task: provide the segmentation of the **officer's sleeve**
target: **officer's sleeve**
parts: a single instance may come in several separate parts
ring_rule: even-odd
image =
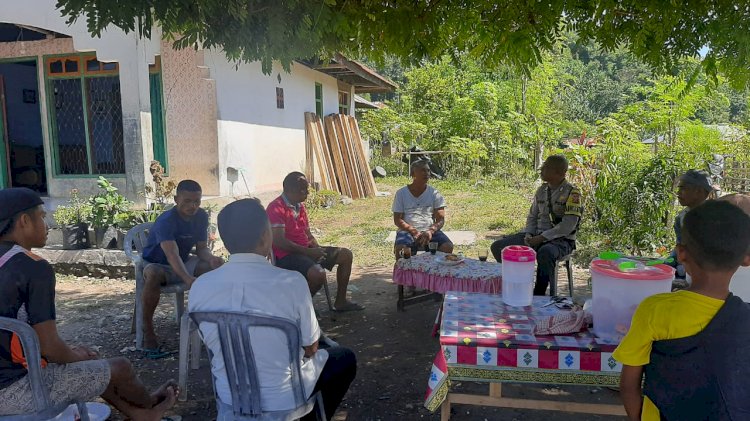
[[[538,211],[537,194],[535,194],[532,199],[532,203],[526,220],[526,225],[523,231],[532,235],[536,235],[538,231]]]
[[[573,233],[577,227],[582,214],[582,200],[580,190],[573,187],[566,203],[565,209],[565,213],[560,223],[542,233],[543,236],[548,240],[553,240],[557,238],[566,237]]]

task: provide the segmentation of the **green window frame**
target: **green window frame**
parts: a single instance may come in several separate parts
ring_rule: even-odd
[[[319,83],[315,83],[315,99],[316,113],[321,119],[323,116],[323,86]]]
[[[95,178],[102,174],[112,178],[124,177],[125,173],[124,131],[122,120],[121,89],[119,85],[119,63],[98,62],[95,53],[74,53],[72,54],[56,54],[43,56],[44,70],[44,80],[47,100],[48,128],[51,135],[51,142],[54,176],[58,178]],[[59,80],[78,80],[80,85],[81,113],[85,145],[86,161],[86,172],[63,172],[60,150],[56,105],[55,82]],[[93,80],[100,78],[111,78],[117,76],[117,101],[112,101],[119,110],[120,119],[112,119],[113,124],[110,129],[114,135],[119,132],[121,147],[121,160],[116,158],[114,164],[117,168],[110,171],[100,171],[95,168],[93,146],[94,139],[92,133],[94,121],[94,114],[101,112],[103,106],[110,106],[101,99],[91,94]],[[115,154],[115,140],[114,136],[112,153]],[[108,93],[114,96],[114,91]]]
[[[157,57],[154,64],[149,66],[149,80],[152,129],[152,139],[154,160],[158,161],[163,167],[165,175],[168,175],[168,155],[166,131],[166,117],[164,103],[162,73],[160,57]]]
[[[339,110],[339,114],[349,115],[350,105],[350,93],[345,91],[339,91],[338,94]]]

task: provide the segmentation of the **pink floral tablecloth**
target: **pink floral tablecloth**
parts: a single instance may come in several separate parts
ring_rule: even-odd
[[[445,254],[438,251],[434,256],[428,253],[424,253],[407,259],[399,259],[394,267],[393,280],[396,284],[424,289],[435,292],[444,293],[448,291],[477,292],[496,294],[501,293],[501,263],[485,262],[467,258],[461,263],[452,267],[437,262],[436,258]]]

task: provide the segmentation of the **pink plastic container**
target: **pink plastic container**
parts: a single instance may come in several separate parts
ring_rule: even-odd
[[[632,317],[638,305],[646,298],[654,294],[670,292],[674,274],[674,268],[663,264],[624,271],[619,270],[615,261],[594,259],[591,264],[590,269],[592,280],[592,305],[593,327],[594,333],[601,338],[618,341],[627,333],[630,327]]]
[[[505,303],[512,306],[528,306],[532,303],[535,272],[536,253],[532,248],[525,246],[508,246],[501,251],[502,260],[502,298]]]

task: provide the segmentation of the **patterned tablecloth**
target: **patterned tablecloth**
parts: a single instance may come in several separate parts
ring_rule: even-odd
[[[533,334],[535,317],[554,316],[560,310],[553,306],[542,307],[549,302],[549,297],[535,297],[530,307],[515,307],[504,305],[501,295],[493,295],[450,291],[445,295],[440,336],[441,351],[436,356],[429,379],[425,407],[432,411],[440,407],[448,392],[451,380],[480,381],[505,381],[535,383],[617,386],[622,365],[611,356],[618,343],[598,338],[586,330],[573,334],[550,336],[537,336]]]
[[[399,259],[394,267],[393,276],[394,283],[406,286],[411,286],[439,293],[450,291],[483,292],[481,293],[498,294],[501,290],[502,279],[501,263],[485,262],[466,258],[462,263],[452,266],[445,265],[437,262],[436,258],[445,254],[438,251],[434,256],[428,253],[419,254],[408,259]]]

